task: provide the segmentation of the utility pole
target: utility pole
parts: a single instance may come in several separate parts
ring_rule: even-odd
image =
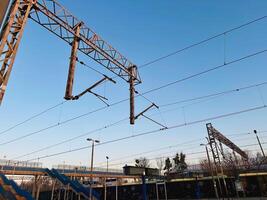
[[[129,72],[130,76],[129,79],[129,83],[130,89],[129,87],[130,95],[130,124],[133,125],[134,125],[135,121],[135,108],[134,104],[135,96],[134,98],[135,94],[135,86],[134,88],[135,82],[134,77],[136,69],[136,66],[132,66],[129,68]]]
[[[90,172],[91,170],[90,185],[90,192],[89,199],[92,200],[93,200],[92,197],[92,191],[93,177],[93,173],[92,175],[93,171],[93,163],[94,153],[94,149],[95,143],[100,143],[100,142],[99,140],[95,140],[90,138],[87,138],[87,141],[92,142],[92,146],[91,161],[91,167]]]
[[[200,146],[205,146],[207,157],[208,161],[211,174],[213,183],[213,185],[215,193],[217,199],[219,199],[219,197],[217,187],[216,182],[214,178],[213,169],[211,163],[209,154],[207,145],[210,145],[208,144],[200,144]]]
[[[258,142],[259,145],[263,156],[265,158],[266,157],[263,149],[259,138],[257,134],[257,130],[254,130],[254,133]]]

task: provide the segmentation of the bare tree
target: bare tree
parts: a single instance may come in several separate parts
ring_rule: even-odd
[[[140,157],[139,159],[135,159],[135,166],[138,167],[143,167],[147,168],[150,167],[150,164],[148,159],[144,157]]]
[[[200,165],[201,169],[205,172],[210,173],[210,164],[208,161],[207,159],[202,159],[204,160],[200,160]],[[211,163],[212,166],[214,164],[212,163]]]
[[[163,158],[157,158],[156,161],[157,166],[159,170],[160,176],[162,173],[162,171],[164,167],[165,161],[165,159]]]

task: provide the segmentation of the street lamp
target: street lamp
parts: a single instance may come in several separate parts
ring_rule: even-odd
[[[107,173],[108,171],[108,162],[109,158],[110,157],[106,156],[107,162]]]
[[[106,198],[107,196],[107,179],[105,176],[105,180],[104,191],[104,200],[108,199]],[[109,158],[110,157],[106,156],[107,164],[107,170],[106,168],[107,172],[108,174],[108,162]]]
[[[76,165],[75,169],[75,173],[74,180],[78,179],[77,178],[77,174],[78,168]]]
[[[94,149],[95,143],[100,143],[100,142],[99,140],[95,140],[91,138],[90,138],[85,139],[89,142],[92,142],[92,147],[91,162],[91,170],[90,185],[90,196],[89,196],[90,198],[88,199],[92,200],[92,189],[93,177],[92,172],[93,174],[93,163],[94,153]]]
[[[205,146],[205,148],[207,156],[208,161],[211,174],[214,188],[215,194],[217,199],[219,198],[217,188],[216,182],[214,178],[212,165],[211,164],[210,158],[208,150],[208,147],[206,147],[210,144],[209,143],[205,144],[201,143],[200,146]]]
[[[2,167],[2,172],[4,170],[4,166],[5,164],[3,159],[3,163],[1,163]],[[4,154],[4,160],[5,158],[6,160],[6,156]]]
[[[18,167],[19,163],[19,160],[18,162],[14,162],[13,170],[13,174],[12,179],[14,179],[15,175],[15,171],[16,163]]]
[[[257,134],[257,130],[255,130],[253,131],[255,135],[261,150],[262,154],[264,158],[266,157],[263,149],[259,138]]]

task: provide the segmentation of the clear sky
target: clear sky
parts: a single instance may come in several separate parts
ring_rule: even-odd
[[[186,0],[173,1],[167,0],[103,1],[105,0],[94,1],[76,0],[75,4],[69,0],[62,0],[59,2],[138,66],[209,37],[252,20],[266,15],[267,2],[263,0],[253,1],[249,0],[223,1],[204,0],[200,1]],[[34,22],[29,19],[22,39],[6,93],[4,101],[0,108],[0,132],[47,108],[63,101],[70,53],[70,46]],[[267,18],[260,21],[206,43],[140,69],[140,73],[143,83],[136,88],[139,92],[143,92],[215,66],[267,49]],[[258,55],[195,78],[182,82],[146,95],[150,99],[159,105],[218,92],[229,90],[267,81],[267,52]],[[95,153],[95,162],[97,166],[105,160],[105,155],[109,156],[110,160],[159,148],[196,140],[191,146],[178,145],[177,147],[141,155],[149,157],[172,155],[177,151],[188,153],[188,159],[192,164],[205,154],[190,155],[189,153],[204,150],[198,145],[207,134],[205,126],[206,122],[196,124],[150,135],[130,139],[97,147]],[[257,106],[262,106],[267,99],[267,85],[261,86],[202,101],[195,104],[190,103],[178,104],[149,112],[155,120],[168,126],[185,123],[242,110]],[[127,117],[129,113],[129,102],[121,104],[72,121],[9,144],[0,145],[0,158],[11,159],[24,154],[91,131]],[[2,143],[39,130],[104,106],[102,102],[91,95],[87,94],[79,100],[66,103],[37,118],[0,135]],[[90,136],[103,142],[159,128],[159,126],[141,117],[134,126],[130,126],[128,120],[110,128],[105,129],[53,148],[23,158],[25,160],[85,146],[88,144],[85,139]],[[261,131],[267,131],[266,116],[266,109],[209,121],[224,134],[232,134],[248,132],[254,129]],[[71,153],[40,160],[49,167],[54,164],[78,164],[88,165],[90,157],[90,150],[87,149]],[[128,97],[128,85],[122,80],[117,79],[117,84],[107,83],[96,89],[99,93],[105,95],[111,103]],[[75,80],[75,94],[101,78],[98,74],[78,64]],[[256,144],[256,139],[251,136],[243,135],[239,137],[233,137],[233,141],[241,145]],[[141,111],[151,104],[141,97],[136,99],[136,112]],[[110,73],[80,53],[79,58],[91,66],[104,72]],[[250,146],[245,149],[258,151],[258,146]],[[260,133],[262,140],[267,142],[266,133]],[[125,160],[134,160],[133,156]],[[127,163],[123,160],[118,162]]]

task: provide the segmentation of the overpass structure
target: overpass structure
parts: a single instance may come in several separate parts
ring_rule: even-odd
[[[92,172],[87,170],[71,169],[57,169],[58,172],[67,176],[72,177],[90,177],[92,176],[96,178],[109,178],[128,179],[133,179],[140,178],[139,176],[127,175],[124,174],[119,172],[115,172],[109,171],[110,172],[100,171],[94,171]],[[11,175],[16,176],[14,175],[23,176],[45,176],[46,174],[46,169],[48,168],[34,167],[29,167],[13,166],[9,165],[11,166],[1,166],[1,173],[5,174],[6,175]]]
[[[91,172],[85,168],[81,168],[63,169],[65,168],[57,169],[50,169],[41,167],[37,162],[37,166],[32,166],[32,162],[28,166],[4,165],[0,165],[0,174],[4,175],[10,179],[16,180],[20,184],[21,188],[30,190],[31,194],[34,199],[39,199],[40,192],[46,192],[50,193],[50,200],[62,198],[65,199],[87,198],[92,188],[94,200],[98,200],[100,198],[100,194],[98,193],[96,188],[101,187],[106,187],[107,181],[117,187],[127,182],[141,182],[141,176],[126,175],[121,172],[109,171],[105,171],[97,169]],[[93,182],[90,181],[91,177],[93,177]]]

